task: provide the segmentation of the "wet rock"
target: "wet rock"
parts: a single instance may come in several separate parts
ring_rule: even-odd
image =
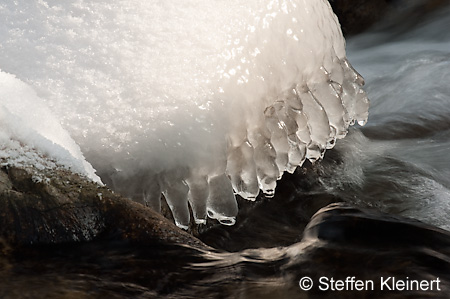
[[[194,244],[201,247],[201,242],[179,229],[162,216],[152,210],[112,192],[105,187],[100,186],[64,169],[38,170],[31,168],[20,168],[12,166],[3,166],[0,171],[0,234],[7,243],[16,246],[35,244],[53,244],[73,242],[84,242],[113,235],[117,239],[152,243],[160,241],[176,244]]]

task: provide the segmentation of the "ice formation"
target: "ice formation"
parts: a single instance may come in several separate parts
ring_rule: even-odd
[[[107,185],[158,210],[163,193],[178,226],[186,228],[190,220],[189,205],[197,223],[205,223],[207,215],[225,224],[233,224],[238,210],[235,194],[254,201],[261,189],[268,197],[273,195],[277,181],[285,171],[292,172],[307,159],[313,161],[322,158],[325,150],[332,147],[336,140],[345,136],[348,126],[356,122],[362,125],[367,120],[368,100],[362,88],[364,81],[345,58],[345,43],[338,22],[327,1],[294,0],[168,1],[119,0],[99,1],[71,0],[62,2],[46,0],[34,1],[17,0],[0,6],[2,44],[0,48],[0,67],[34,88],[78,144],[86,157]]]

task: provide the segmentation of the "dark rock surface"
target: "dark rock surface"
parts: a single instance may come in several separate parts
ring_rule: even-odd
[[[47,170],[36,173],[36,169],[11,167],[4,166],[0,171],[0,235],[5,242],[18,246],[34,244],[52,244],[90,241],[100,237],[106,237],[113,235],[118,239],[143,242],[166,241],[175,244],[191,244],[201,247],[202,243],[190,235],[182,231],[169,221],[152,210],[112,192],[107,187],[102,187],[66,170]]]

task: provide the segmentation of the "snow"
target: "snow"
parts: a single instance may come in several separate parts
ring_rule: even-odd
[[[43,102],[35,93],[32,88],[13,76],[0,70],[0,160],[3,165],[12,165],[26,167],[30,166],[40,169],[59,167],[64,167],[87,177],[96,182],[101,183],[93,168],[85,159],[79,147],[66,131],[62,128],[60,124]]]
[[[237,211],[235,193],[253,201],[261,190],[268,196],[273,196],[277,181],[285,171],[292,172],[307,159],[314,161],[322,158],[325,150],[334,146],[336,140],[345,136],[348,126],[356,122],[363,124],[367,121],[368,100],[361,88],[363,81],[345,58],[345,43],[338,22],[327,1],[285,0],[181,1],[104,0],[32,1],[18,0],[0,4],[0,18],[5,21],[0,24],[0,68],[16,77],[31,90],[33,104],[40,99],[49,107],[43,114],[54,120],[48,127],[36,130],[44,137],[65,149],[79,161],[83,160],[77,144],[104,182],[113,189],[159,210],[161,193],[166,198],[178,226],[186,228],[189,222],[189,204],[197,223],[204,223],[207,215],[226,224],[233,224]],[[59,159],[64,156],[60,150],[42,149]],[[93,177],[93,171],[83,162],[85,172]],[[68,133],[76,143],[71,143]]]

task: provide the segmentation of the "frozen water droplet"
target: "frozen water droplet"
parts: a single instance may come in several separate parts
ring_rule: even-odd
[[[223,225],[231,226],[235,224],[236,220],[236,218],[234,217],[229,217],[227,218],[219,218],[218,221]]]
[[[330,149],[332,149],[335,145],[336,143],[336,139],[337,138],[333,137],[327,142],[327,147],[325,148]]]

